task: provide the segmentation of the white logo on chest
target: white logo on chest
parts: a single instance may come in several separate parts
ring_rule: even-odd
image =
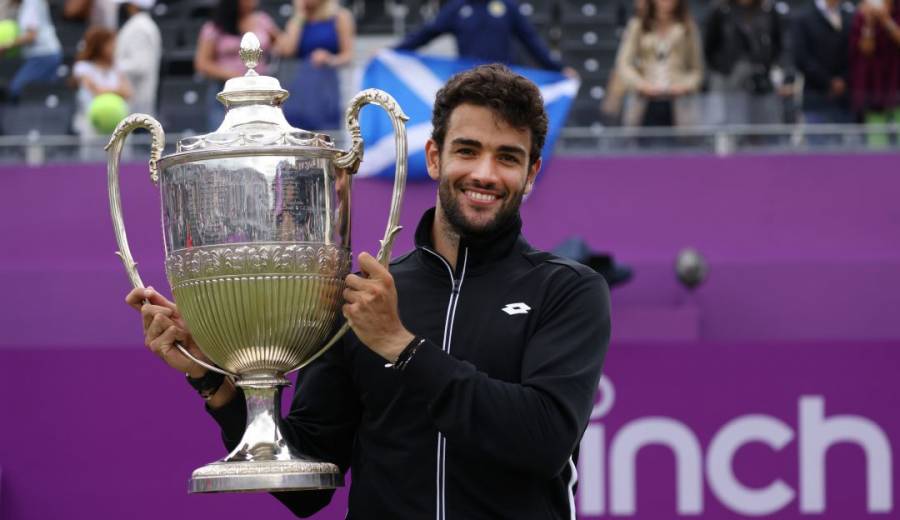
[[[501,310],[509,315],[523,314],[527,314],[531,309],[528,305],[522,302],[515,303],[511,303],[504,306]]]

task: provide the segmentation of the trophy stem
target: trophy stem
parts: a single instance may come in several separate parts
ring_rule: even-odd
[[[193,471],[189,484],[190,493],[273,491],[328,489],[343,486],[343,479],[338,467],[334,464],[317,461],[300,453],[286,442],[279,428],[281,393],[284,387],[291,383],[279,373],[255,373],[245,375],[234,383],[244,391],[247,408],[247,425],[243,436],[235,449],[226,458]]]
[[[289,460],[297,457],[282,436],[279,426],[281,395],[284,387],[291,383],[285,378],[266,374],[261,377],[242,377],[234,383],[244,392],[247,409],[247,422],[244,434],[237,446],[223,461],[258,461]]]

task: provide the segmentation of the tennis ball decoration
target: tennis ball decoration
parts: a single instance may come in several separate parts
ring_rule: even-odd
[[[13,43],[18,35],[18,25],[15,20],[8,19],[4,20],[0,20],[0,47],[8,46]],[[15,48],[7,51],[3,54],[6,57],[11,57],[19,54],[18,53],[19,49]]]
[[[115,129],[119,122],[123,120],[128,114],[128,108],[127,104],[123,98],[117,94],[113,93],[104,93],[95,97],[89,106],[88,115],[90,121],[93,127],[98,133],[105,134],[111,134]]]

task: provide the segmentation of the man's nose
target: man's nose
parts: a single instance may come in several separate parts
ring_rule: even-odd
[[[492,185],[496,179],[496,164],[490,154],[483,154],[473,166],[470,176],[471,180],[476,181],[482,185]]]

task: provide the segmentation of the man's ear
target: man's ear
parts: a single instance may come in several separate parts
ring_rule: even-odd
[[[435,181],[439,180],[440,174],[440,150],[438,145],[433,139],[429,139],[426,143],[425,147],[426,157],[426,165],[429,177]]]
[[[541,158],[538,158],[532,166],[531,166],[527,175],[525,189],[523,194],[527,195],[531,193],[536,177],[540,170],[542,163]]]

